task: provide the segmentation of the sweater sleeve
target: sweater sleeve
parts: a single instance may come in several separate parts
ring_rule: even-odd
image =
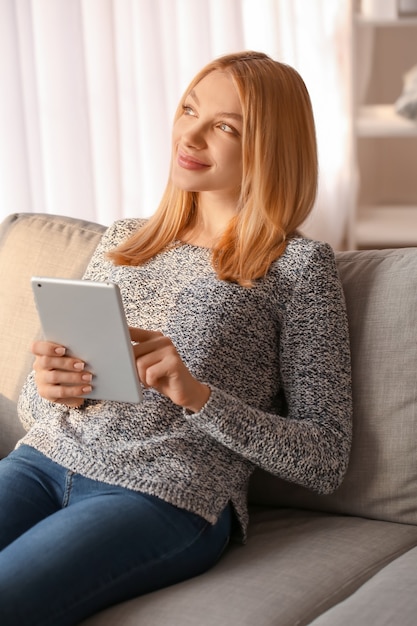
[[[283,316],[279,342],[279,377],[285,398],[286,409],[279,414],[265,412],[246,405],[237,398],[214,387],[207,403],[199,413],[187,415],[187,419],[222,444],[254,464],[282,478],[321,493],[331,493],[339,486],[347,468],[351,444],[352,414],[350,355],[347,318],[344,298],[333,252],[328,245],[320,245],[301,269]]]
[[[38,393],[35,379],[34,370],[28,376],[23,386],[18,400],[17,407],[18,417],[27,432],[39,417],[47,415],[51,417],[53,415],[62,416],[69,410],[65,405],[51,402],[41,397]]]

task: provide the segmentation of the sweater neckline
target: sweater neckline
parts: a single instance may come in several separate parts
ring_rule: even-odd
[[[173,242],[173,247],[178,248],[180,247],[203,251],[211,252],[212,249],[209,247],[198,245],[183,241],[183,240],[178,239]]]

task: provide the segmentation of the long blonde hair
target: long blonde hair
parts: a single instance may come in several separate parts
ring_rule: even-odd
[[[266,274],[272,262],[284,252],[289,238],[293,237],[312,209],[316,195],[318,170],[315,128],[310,98],[304,82],[296,70],[289,66],[274,60],[262,53],[248,51],[220,57],[209,64],[198,73],[185,92],[184,97],[209,73],[217,70],[229,73],[235,85],[241,102],[243,117],[242,150],[243,169],[240,198],[237,211],[222,236],[212,250],[212,263],[219,278],[248,286]],[[157,211],[136,233],[108,255],[119,265],[141,265],[160,252],[170,247],[193,225],[197,213],[198,193],[178,189],[169,181]],[[182,114],[183,98],[175,113],[175,121]]]

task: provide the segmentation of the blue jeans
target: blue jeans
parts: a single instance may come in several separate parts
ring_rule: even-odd
[[[0,626],[63,626],[76,624],[83,619],[111,605],[203,573],[217,561],[229,541],[231,522],[230,505],[226,507],[216,524],[212,525],[199,516],[171,505],[157,498],[88,479],[65,469],[30,447],[22,446],[0,462]]]

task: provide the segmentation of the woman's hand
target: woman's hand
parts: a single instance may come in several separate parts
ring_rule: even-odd
[[[70,407],[79,407],[84,403],[84,399],[79,397],[91,391],[92,374],[84,370],[85,364],[79,359],[66,356],[64,347],[55,343],[44,341],[35,341],[32,346],[32,352],[35,356],[33,368],[35,372],[35,380],[39,395],[47,400],[64,404]]]
[[[210,395],[210,388],[193,377],[179,356],[174,345],[169,338],[158,332],[134,328],[129,328],[132,341],[139,342],[134,347],[137,370],[141,381],[145,387],[151,387],[168,397],[177,405],[181,406],[193,412],[198,412],[207,401]]]

